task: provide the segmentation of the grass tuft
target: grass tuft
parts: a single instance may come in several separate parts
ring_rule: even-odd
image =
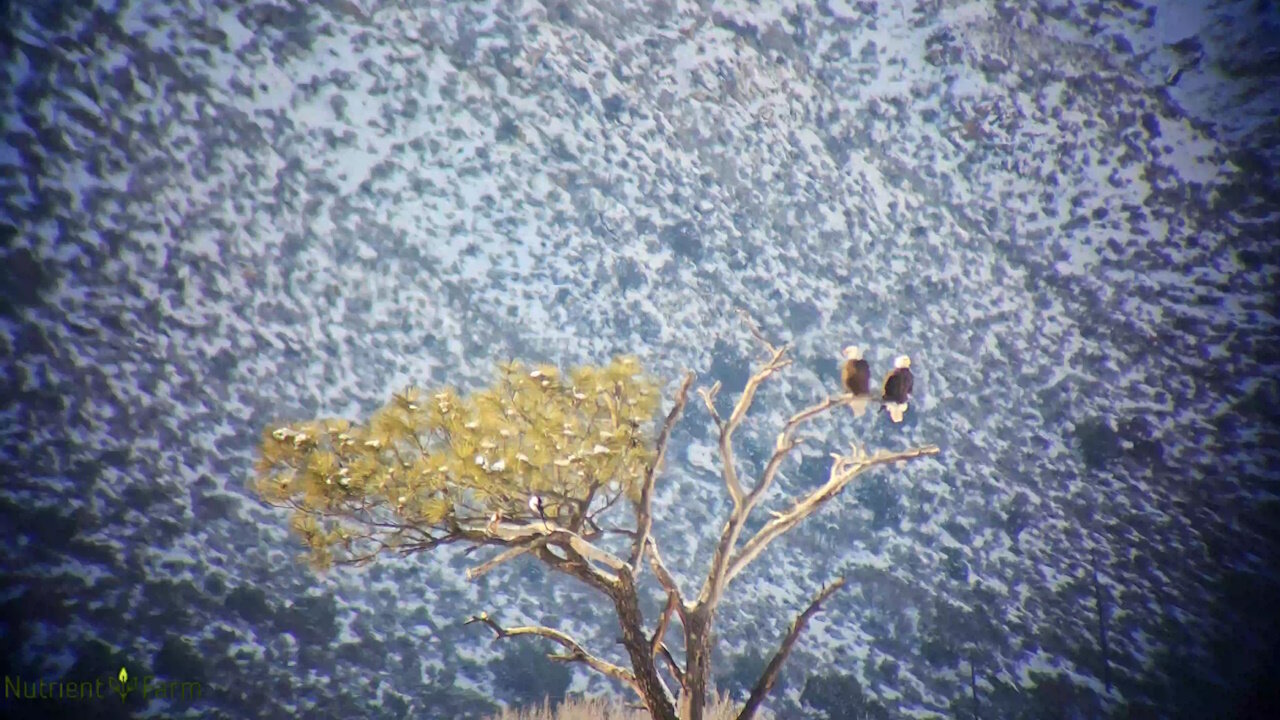
[[[615,699],[599,697],[570,698],[554,708],[545,699],[542,705],[515,709],[505,709],[495,715],[490,716],[489,720],[651,720],[647,711],[622,703]],[[741,709],[726,695],[715,695],[707,707],[704,716],[707,720],[733,720]],[[771,717],[766,711],[757,715],[766,720]]]

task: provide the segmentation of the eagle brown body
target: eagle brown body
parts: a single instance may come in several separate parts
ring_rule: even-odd
[[[909,397],[913,387],[913,376],[910,368],[911,362],[909,357],[905,355],[896,358],[894,369],[887,374],[883,383],[882,408],[889,412],[892,422],[901,423],[908,406]]]
[[[861,349],[855,345],[844,348],[843,354],[845,359],[841,368],[842,385],[854,397],[849,404],[856,418],[865,414],[870,395],[870,370],[868,362],[864,359]]]

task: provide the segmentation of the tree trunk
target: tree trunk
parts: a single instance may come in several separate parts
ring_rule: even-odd
[[[633,671],[645,701],[646,706],[653,720],[679,720],[676,711],[659,676],[649,641],[644,631],[643,618],[639,605],[634,581],[629,572],[620,573],[618,586],[611,593],[621,628],[623,642],[631,661]]]
[[[686,720],[702,720],[710,676],[711,660],[711,614],[703,609],[687,614],[685,630],[686,654],[686,693],[688,705],[688,716]]]

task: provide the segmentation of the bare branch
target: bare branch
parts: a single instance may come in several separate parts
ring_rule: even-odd
[[[467,570],[466,577],[468,581],[473,581],[492,570],[498,566],[530,551],[537,547],[545,544],[548,538],[545,536],[535,538],[530,541],[525,541],[510,548],[478,566]]]
[[[802,424],[833,408],[846,405],[849,399],[848,395],[830,397],[797,413],[790,418],[777,438],[775,444],[775,449],[762,474],[759,481],[750,493],[748,505],[753,507],[758,500],[770,487],[783,460],[802,440],[795,437],[795,433]]]
[[[634,539],[629,564],[632,574],[638,576],[642,557],[652,529],[652,495],[656,476],[663,463],[666,450],[672,430],[687,403],[689,389],[695,377],[694,373],[687,372],[677,392],[673,405],[664,422],[657,440],[654,462],[646,468],[640,495],[640,500],[636,509],[638,534]]]
[[[523,553],[532,552],[540,559],[558,569],[582,579],[592,586],[603,588],[613,586],[617,581],[616,573],[624,568],[625,564],[621,559],[589,542],[576,533],[552,523],[546,524],[532,524],[492,523],[482,530],[461,528],[454,531],[451,536],[478,544],[491,545],[504,545],[510,548],[489,561],[469,571],[468,578],[477,577]],[[556,561],[564,560],[549,552],[548,546],[559,548],[571,556],[571,565],[562,565]],[[613,572],[607,571],[598,566],[603,566]]]
[[[590,515],[593,523],[595,517],[606,515],[611,508],[622,498],[625,496],[625,489],[620,489],[611,495],[606,494],[604,504],[599,507]]]
[[[616,589],[615,578],[609,574],[601,571],[593,566],[582,557],[571,550],[562,548],[566,556],[561,556],[551,551],[547,545],[535,545],[528,550],[536,557],[554,570],[576,578],[592,588],[611,598]]]
[[[669,626],[672,615],[675,611],[680,610],[680,601],[677,593],[669,592],[667,603],[660,617],[658,626],[651,637],[652,655],[655,659],[661,654],[667,663],[673,676],[683,688],[685,683],[684,674],[675,661],[663,639]]]
[[[660,583],[670,596],[674,596],[676,600],[676,609],[680,616],[682,624],[685,620],[686,612],[682,594],[674,578],[665,565],[655,543],[651,541],[648,544],[648,555],[651,567]]]
[[[548,534],[549,531],[538,524],[533,524],[526,522],[509,522],[500,518],[496,521],[487,523],[483,526],[458,526],[451,534],[478,544],[499,545],[509,545],[523,543]]]
[[[754,502],[744,492],[738,478],[732,443],[732,435],[744,418],[760,385],[775,373],[791,364],[791,360],[785,357],[789,347],[785,345],[775,348],[769,345],[773,349],[769,361],[757,372],[749,378],[729,420],[720,430],[719,447],[725,483],[733,503],[733,510],[723,529],[715,550],[711,567],[700,591],[698,601],[700,605],[714,607],[719,601],[725,582],[725,573],[731,555]],[[788,435],[786,444],[793,445]]]
[[[778,371],[792,364],[792,360],[785,357],[791,346],[785,345],[772,350],[772,354],[768,362],[757,372],[749,378],[735,406],[732,414],[725,429],[731,434],[743,420],[747,411],[753,402],[755,394],[761,384]]]
[[[577,515],[573,519],[570,525],[570,529],[579,533],[584,525],[594,523],[589,514],[590,505],[594,499],[598,486],[593,482],[589,487],[588,491],[585,496],[577,503],[578,507]]]
[[[660,648],[663,644],[663,639],[667,631],[672,614],[675,610],[678,604],[678,599],[675,593],[669,593],[667,603],[663,610],[657,627],[651,637],[652,655],[656,657]]]
[[[759,386],[773,374],[791,364],[791,360],[784,358],[789,346],[785,345],[774,350],[769,362],[759,371],[749,378],[728,421],[720,427],[719,447],[723,468],[724,480],[735,506],[735,513],[743,502],[745,495],[738,479],[732,445],[732,436],[744,419]]]
[[[739,308],[737,311],[743,321],[747,326],[752,335],[760,342],[769,353],[776,353],[776,348],[766,339],[753,319],[745,309]]]
[[[679,666],[665,643],[661,643],[659,647],[659,652],[667,664],[672,675],[682,689],[687,687],[684,672]]]
[[[562,529],[556,529],[551,532],[551,544],[572,549],[575,553],[586,559],[606,566],[615,572],[621,572],[627,565],[619,558],[610,553],[595,546],[575,533]],[[609,582],[617,582],[612,577]]]
[[[699,388],[698,393],[702,398],[709,413],[719,430],[723,430],[724,422],[715,407],[714,402],[722,386],[720,381],[716,381],[710,388]]]
[[[753,689],[743,709],[736,720],[751,720],[776,682],[778,674],[799,636],[810,619],[819,609],[821,604],[846,583],[844,578],[838,578],[835,582],[820,591],[811,601],[807,607],[792,623],[780,646],[766,667]]]
[[[554,655],[556,660],[581,662],[601,673],[625,683],[635,691],[643,700],[644,696],[632,672],[590,654],[575,640],[563,632],[542,626],[523,626],[504,628],[484,613],[467,619],[463,625],[468,625],[479,622],[488,626],[495,634],[496,638],[502,638],[529,635],[547,638],[566,648],[569,652],[564,655]]]
[[[828,481],[786,511],[777,514],[743,545],[741,550],[728,566],[724,579],[725,586],[763,551],[773,540],[790,530],[838,494],[854,477],[871,468],[939,453],[941,449],[935,445],[926,445],[898,452],[877,451],[874,455],[868,456],[862,451],[855,450],[852,456],[837,456],[831,470]]]

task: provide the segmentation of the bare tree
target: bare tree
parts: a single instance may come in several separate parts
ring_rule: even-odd
[[[256,489],[267,502],[293,510],[293,527],[309,547],[312,561],[319,566],[367,564],[383,553],[414,554],[452,544],[501,549],[468,571],[471,580],[519,556],[530,555],[554,570],[574,577],[612,603],[630,667],[611,662],[560,630],[542,626],[507,627],[484,612],[467,621],[487,626],[498,639],[532,634],[560,646],[552,661],[581,663],[632,688],[653,718],[702,720],[709,682],[714,621],[728,585],[775,541],[840,494],[853,479],[875,467],[938,453],[936,445],[871,453],[855,445],[846,454],[834,454],[827,480],[814,490],[791,497],[789,506],[744,538],[747,521],[771,487],[783,462],[800,443],[797,431],[822,413],[851,404],[853,395],[834,395],[798,412],[786,422],[760,475],[746,482],[738,474],[732,442],[762,384],[791,364],[787,346],[772,346],[748,318],[748,325],[767,357],[748,381],[726,419],[714,407],[720,384],[698,390],[717,427],[724,488],[732,503],[701,586],[691,596],[669,571],[653,532],[652,496],[673,428],[686,407],[695,375],[686,373],[656,434],[646,429],[657,408],[657,385],[642,375],[634,358],[618,358],[608,366],[577,368],[564,377],[554,368],[503,364],[495,386],[464,398],[448,388],[428,398],[412,389],[398,395],[364,424],[328,419],[267,429],[263,434]],[[793,622],[738,717],[753,718],[809,618],[845,581],[838,577],[819,592]],[[638,580],[647,565],[667,598],[652,629],[641,615]],[[624,504],[631,506],[631,527],[604,527],[602,520]],[[683,634],[683,665],[669,649],[666,639],[677,619]]]

